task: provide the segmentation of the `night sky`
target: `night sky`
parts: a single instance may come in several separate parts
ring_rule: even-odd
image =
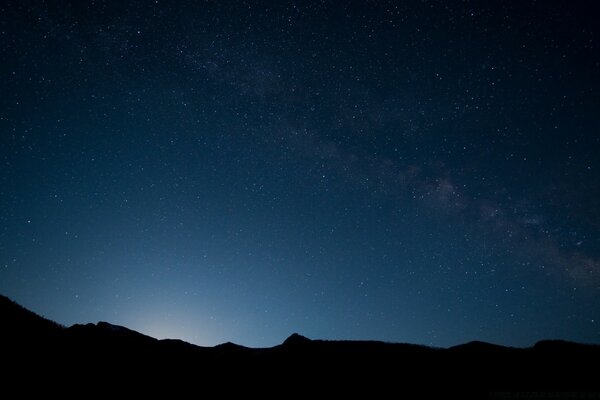
[[[600,343],[600,13],[596,2],[559,1],[465,2],[454,1],[358,2],[124,1],[2,1],[0,13],[0,292],[43,316],[66,325],[104,320],[154,336],[179,338],[204,346],[230,341],[249,346],[275,346],[293,332],[320,339],[369,339],[446,346],[477,340],[517,346],[530,346],[540,339],[555,338]]]

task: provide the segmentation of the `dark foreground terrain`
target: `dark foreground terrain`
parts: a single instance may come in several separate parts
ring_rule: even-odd
[[[173,397],[207,398],[267,396],[289,398],[358,395],[362,397],[415,398],[450,397],[457,393],[482,398],[600,398],[600,346],[558,341],[542,341],[530,348],[510,348],[479,342],[473,342],[446,349],[430,348],[424,346],[366,341],[332,341],[310,340],[294,333],[280,345],[271,348],[255,349],[228,343],[212,347],[201,347],[177,340],[158,340],[128,329],[102,322],[96,324],[76,325],[66,328],[26,310],[6,297],[0,296],[2,380],[2,391],[17,390],[19,399],[31,394],[59,394],[84,398],[100,394],[121,397],[125,395],[166,395]]]

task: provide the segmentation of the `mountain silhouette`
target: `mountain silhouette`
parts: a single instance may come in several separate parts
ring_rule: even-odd
[[[173,396],[199,390],[204,393],[268,395],[283,397],[295,396],[350,395],[409,397],[448,397],[457,395],[493,398],[507,392],[599,392],[600,384],[597,362],[600,358],[600,346],[555,340],[544,340],[529,348],[512,348],[476,341],[445,349],[418,345],[367,341],[341,341],[313,340],[294,333],[281,344],[270,348],[253,349],[229,342],[213,347],[203,347],[172,339],[159,340],[127,328],[105,322],[65,327],[42,317],[22,307],[4,296],[0,296],[0,341],[4,381],[22,394],[59,393],[74,387],[109,394],[114,391],[131,395],[167,393]]]
[[[311,340],[297,333],[294,333],[288,337],[282,344],[284,346],[303,346],[308,344]]]

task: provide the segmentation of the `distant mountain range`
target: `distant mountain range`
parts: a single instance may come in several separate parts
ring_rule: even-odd
[[[433,348],[419,345],[364,341],[335,341],[313,340],[294,333],[281,344],[270,348],[250,348],[231,343],[208,347],[196,346],[180,340],[158,340],[124,327],[103,322],[65,327],[37,315],[5,297],[0,295],[0,355],[4,372],[0,376],[6,388],[18,389],[21,397],[31,394],[67,393],[74,390],[94,390],[93,393],[133,395],[168,393],[176,397],[186,395],[190,391],[208,398],[219,397],[262,395],[273,397],[322,397],[326,395],[407,398],[436,398],[458,394],[487,398],[531,398],[562,398],[572,396],[596,396],[600,391],[600,346],[562,341],[541,341],[531,348],[511,348],[480,342],[472,342],[449,348]]]

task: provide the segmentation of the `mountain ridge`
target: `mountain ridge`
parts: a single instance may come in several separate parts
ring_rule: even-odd
[[[600,358],[600,346],[557,340],[542,340],[527,348],[508,347],[476,341],[448,348],[436,348],[412,344],[375,341],[317,340],[293,333],[280,344],[269,348],[252,348],[228,342],[212,347],[202,347],[176,339],[159,340],[128,328],[103,321],[64,327],[27,310],[4,296],[0,296],[0,318],[4,323],[0,333],[0,349],[15,381],[29,375],[37,381],[52,384],[63,381],[66,376],[93,387],[121,385],[132,390],[147,386],[169,388],[176,384],[189,389],[200,379],[206,387],[255,390],[261,393],[278,385],[296,387],[308,395],[318,388],[351,395],[360,392],[367,395],[382,394],[390,390],[398,390],[401,383],[403,390],[420,390],[424,393],[488,393],[492,390],[600,390],[596,360]]]
[[[77,323],[70,326],[65,326],[44,317],[24,307],[7,297],[0,294],[0,311],[4,317],[8,314],[16,315],[20,313],[20,324],[27,324],[36,319],[39,325],[44,325],[48,328],[53,329],[74,330],[89,329],[121,336],[136,336],[154,340],[160,342],[175,341],[184,343],[191,346],[202,348],[211,348],[192,343],[176,338],[158,339],[146,334],[136,331],[125,326],[115,324],[105,321],[81,324]],[[295,332],[283,340],[281,344],[272,347],[304,345],[311,343],[371,343],[410,346],[433,349],[451,349],[474,348],[519,349],[550,348],[554,346],[590,346],[600,348],[600,344],[574,342],[562,339],[542,339],[528,347],[516,347],[475,340],[448,347],[436,347],[413,343],[372,340],[322,339],[312,339]],[[249,349],[254,348],[231,342],[224,342],[211,347],[219,348],[234,347]],[[12,307],[12,312],[6,312]]]

